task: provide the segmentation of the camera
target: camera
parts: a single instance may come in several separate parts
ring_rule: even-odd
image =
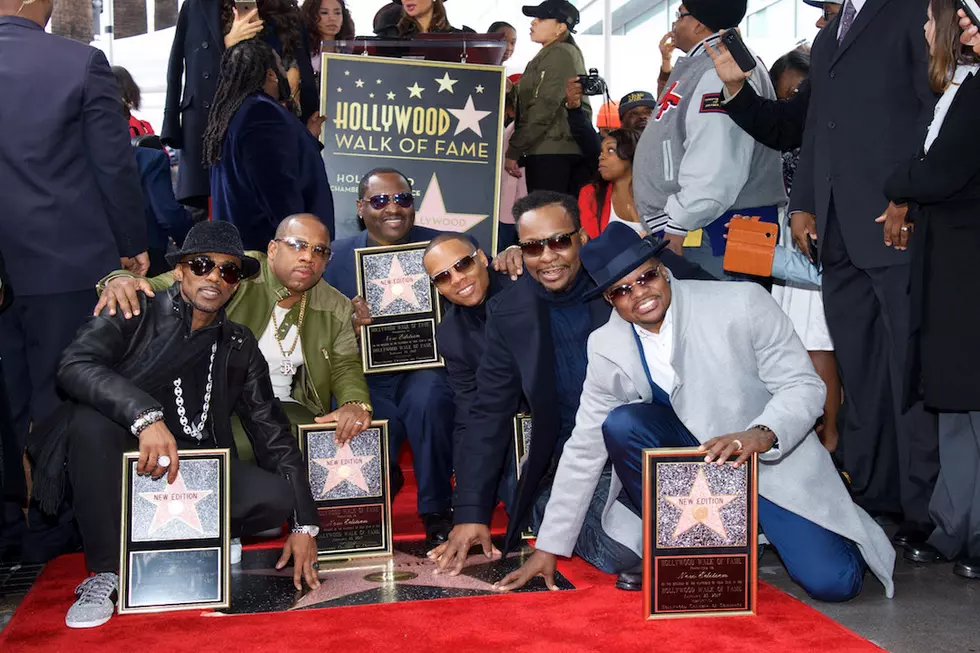
[[[578,80],[583,89],[583,95],[588,96],[599,96],[605,94],[607,86],[605,81],[598,73],[598,69],[589,69],[589,75],[579,75]]]

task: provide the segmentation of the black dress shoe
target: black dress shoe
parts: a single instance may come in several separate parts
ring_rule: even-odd
[[[925,543],[929,536],[931,535],[932,529],[913,522],[903,522],[898,530],[892,539],[894,543],[900,546],[920,545]]]
[[[980,557],[965,557],[958,560],[954,566],[953,573],[964,578],[976,579],[980,579]]]
[[[431,547],[438,545],[447,541],[449,534],[453,527],[452,514],[451,510],[441,511],[443,512],[423,514],[422,519],[425,528],[427,545]]]
[[[924,543],[907,544],[904,553],[904,558],[910,562],[921,563],[930,563],[939,562],[944,559],[941,553],[931,545]]]
[[[627,571],[619,573],[615,586],[618,589],[628,591],[641,591],[642,589],[643,576],[641,571]]]

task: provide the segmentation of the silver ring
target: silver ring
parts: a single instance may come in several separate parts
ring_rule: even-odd
[[[742,442],[738,439],[734,439],[732,443],[733,444],[737,445],[737,449],[735,450],[742,450],[743,448]]]
[[[363,425],[363,422],[359,421],[355,421],[355,424],[361,426]]]
[[[901,227],[901,231],[903,232],[907,232],[910,231],[910,227],[907,225],[905,225]]]
[[[158,456],[157,465],[163,468],[167,468],[170,466],[171,462],[170,458],[166,455]]]

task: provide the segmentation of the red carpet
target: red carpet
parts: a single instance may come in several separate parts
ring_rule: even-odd
[[[50,562],[0,637],[0,649],[6,653],[32,652],[111,653],[153,648],[170,653],[188,652],[340,650],[354,653],[416,651],[492,651],[565,652],[669,650],[673,653],[776,651],[783,653],[820,651],[847,652],[882,651],[877,647],[800,602],[765,584],[759,587],[759,616],[646,622],[641,617],[641,594],[615,590],[612,578],[576,558],[559,566],[578,591],[479,597],[240,616],[203,616],[195,612],[115,617],[99,629],[73,631],[64,626],[64,616],[73,599],[72,590],[85,575],[82,555],[69,555]],[[405,531],[418,533],[421,526],[414,514],[414,491],[409,482],[395,503],[395,522]]]

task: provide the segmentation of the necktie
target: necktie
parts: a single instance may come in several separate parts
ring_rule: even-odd
[[[851,0],[846,0],[841,19],[838,40],[839,43],[843,42],[844,38],[851,27],[856,16],[857,12]]]

